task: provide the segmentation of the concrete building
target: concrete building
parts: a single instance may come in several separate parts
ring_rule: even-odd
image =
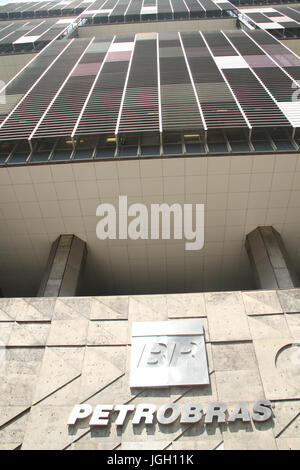
[[[299,5],[284,2],[280,5],[204,0],[76,0],[8,4],[0,7],[0,315],[0,449],[8,449],[191,450],[204,449],[299,449],[300,240],[300,110]],[[163,205],[175,213],[170,219],[169,234],[164,230],[164,215],[153,223],[154,205]],[[201,225],[201,234],[188,225],[197,212]],[[104,211],[115,214],[103,230]]]

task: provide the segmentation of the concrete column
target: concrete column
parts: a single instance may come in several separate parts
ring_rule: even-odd
[[[295,270],[289,258],[280,234],[272,226],[263,226],[257,228],[246,236],[246,247],[258,289],[277,289],[298,287],[300,284]]]
[[[38,297],[76,296],[78,288],[80,277],[87,253],[86,243],[74,235],[60,235],[52,245],[44,274],[38,292]]]

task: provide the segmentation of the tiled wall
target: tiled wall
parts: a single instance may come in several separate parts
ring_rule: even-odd
[[[300,289],[292,290],[162,295],[121,297],[0,299],[0,339],[5,347],[0,350],[0,449],[224,449],[300,449],[300,407],[299,356],[298,349],[300,334]],[[172,387],[164,389],[129,389],[131,327],[132,321],[151,321],[201,317],[204,325],[211,385],[194,387]],[[264,398],[272,401],[273,419],[264,423],[205,424],[184,425],[177,422],[167,426],[142,424],[134,426],[129,418],[121,430],[113,424],[91,430],[87,420],[68,428],[67,421],[75,403],[104,404],[153,403],[157,406],[171,402],[181,404],[198,401],[205,408],[209,402],[224,401],[230,410],[237,402],[244,401],[250,410],[255,401]]]

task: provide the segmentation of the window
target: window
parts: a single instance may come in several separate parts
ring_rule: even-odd
[[[97,147],[95,155],[95,158],[105,159],[106,158],[113,158],[115,154],[116,150],[116,139],[115,135],[110,135],[106,136],[100,136]]]
[[[144,156],[159,156],[160,154],[160,139],[158,134],[146,134],[141,137],[141,155]]]
[[[18,164],[25,163],[29,156],[31,152],[28,142],[20,142],[14,150],[8,162],[8,164],[12,165],[13,164]]]
[[[41,142],[40,142],[36,145],[32,154],[31,159],[30,161],[34,163],[39,163],[48,161],[54,146],[54,141],[43,141]]]
[[[191,133],[186,133],[183,135],[186,151],[187,153],[194,154],[205,153],[204,136],[200,136],[200,134],[195,132],[189,132]]]
[[[62,161],[69,160],[71,156],[73,149],[73,143],[71,139],[65,139],[65,138],[59,140],[54,150],[51,160],[56,161]]]
[[[77,139],[77,141],[73,157],[76,160],[84,160],[93,158],[94,151],[97,144],[97,138],[95,137],[81,137]]]

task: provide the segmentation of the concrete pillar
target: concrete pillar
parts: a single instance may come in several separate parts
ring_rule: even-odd
[[[246,236],[246,247],[258,289],[277,289],[298,287],[300,284],[295,270],[288,256],[280,234],[272,226],[263,226],[257,228]]]
[[[38,297],[76,296],[78,288],[80,277],[87,253],[86,243],[74,235],[60,235],[52,245],[44,274],[38,292]]]

